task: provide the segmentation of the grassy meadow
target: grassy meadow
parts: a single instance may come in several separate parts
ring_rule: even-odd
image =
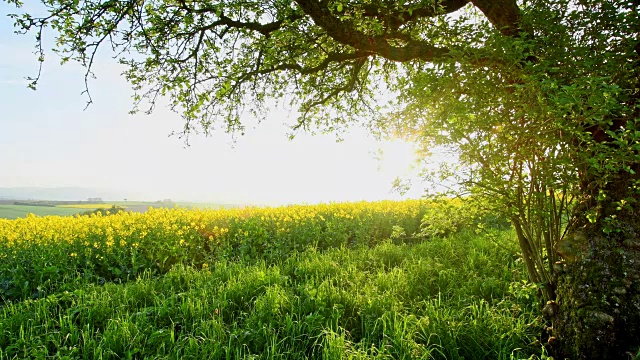
[[[537,339],[544,325],[538,311],[534,287],[528,282],[510,229],[487,229],[479,234],[463,226],[442,236],[424,236],[423,229],[432,225],[435,204],[423,201],[390,202],[215,210],[155,209],[143,214],[126,213],[110,216],[53,217],[0,220],[0,359],[31,358],[106,359],[276,359],[536,359],[541,348]]]

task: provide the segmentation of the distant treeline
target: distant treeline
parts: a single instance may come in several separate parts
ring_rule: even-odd
[[[56,205],[50,203],[38,202],[24,202],[14,201],[13,204],[14,205],[34,206],[51,207],[56,207]]]

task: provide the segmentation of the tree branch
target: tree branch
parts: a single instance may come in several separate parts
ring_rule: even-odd
[[[516,2],[516,0],[471,0],[474,6],[476,6],[503,35],[514,37],[518,36],[522,30],[520,27],[520,21],[522,16],[521,11]]]
[[[295,0],[301,9],[319,26],[324,29],[329,36],[341,44],[347,45],[356,49],[378,55],[393,61],[401,62],[405,62],[417,59],[433,62],[443,59],[449,54],[450,50],[446,48],[436,47],[425,41],[410,39],[407,40],[405,46],[394,46],[390,44],[385,36],[378,35],[374,36],[370,36],[358,30],[354,24],[347,20],[343,20],[336,17],[332,14],[328,7],[314,0]]]
[[[232,19],[225,15],[223,11],[211,6],[207,7],[196,8],[188,6],[185,0],[178,0],[181,9],[188,13],[197,14],[218,14],[219,20],[216,21],[202,28],[197,29],[196,32],[200,30],[209,30],[219,26],[226,26],[230,28],[245,29],[254,31],[266,36],[275,31],[280,29],[286,21],[295,21],[303,18],[304,16],[300,14],[294,14],[286,18],[276,21],[264,24],[259,22],[244,22]]]
[[[409,22],[422,18],[432,17],[451,13],[460,9],[470,2],[468,0],[442,0],[435,4],[426,5],[421,7],[397,11],[389,11],[380,7],[379,5],[369,4],[364,6],[364,11],[363,15],[369,17],[373,17],[386,20],[391,29],[396,29],[400,26]]]

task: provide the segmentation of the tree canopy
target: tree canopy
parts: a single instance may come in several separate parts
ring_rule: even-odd
[[[330,128],[361,115],[376,114],[374,85],[384,81],[392,85],[400,81],[397,63],[405,63],[409,69],[417,63],[444,63],[453,59],[478,64],[503,61],[497,52],[483,45],[484,22],[488,20],[503,34],[515,35],[519,30],[517,23],[522,13],[514,1],[479,1],[474,8],[466,1],[419,1],[402,4],[390,1],[185,1],[42,1],[46,8],[45,15],[23,14],[13,16],[19,31],[34,31],[40,60],[44,60],[47,44],[42,43],[42,33],[50,26],[57,34],[55,49],[64,61],[75,60],[86,66],[89,76],[96,53],[101,46],[112,48],[129,68],[126,75],[136,91],[136,106],[146,99],[147,110],[152,109],[158,96],[170,96],[174,109],[184,115],[186,132],[196,129],[207,131],[219,126],[231,131],[241,128],[241,104],[252,104],[247,108],[258,114],[266,98],[288,98],[300,111],[299,126],[306,126],[312,121],[319,126]],[[480,18],[472,9],[480,9],[487,18]],[[20,6],[20,1],[8,0]]]

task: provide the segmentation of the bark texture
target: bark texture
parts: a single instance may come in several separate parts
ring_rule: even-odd
[[[576,222],[559,246],[560,254],[564,260],[556,269],[557,303],[547,304],[557,308],[550,314],[553,324],[552,337],[549,342],[550,348],[557,359],[636,359],[640,348],[640,217],[639,210],[619,211],[614,200],[631,195],[632,183],[631,175],[622,175],[608,185],[606,191],[610,193],[609,201],[597,203],[603,213],[595,223],[588,222],[583,214],[579,219],[586,219]],[[608,215],[617,215],[618,223],[612,233],[604,220]],[[581,213],[596,205],[595,201],[587,201],[576,210]]]

